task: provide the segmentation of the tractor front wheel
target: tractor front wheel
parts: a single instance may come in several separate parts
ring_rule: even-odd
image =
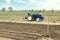
[[[36,21],[40,21],[40,18],[36,18]]]

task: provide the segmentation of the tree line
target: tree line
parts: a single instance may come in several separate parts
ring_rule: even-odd
[[[8,7],[7,12],[8,11],[12,12],[13,10],[13,8],[12,7]],[[3,12],[7,11],[6,10],[7,9],[3,7],[1,10]]]
[[[54,13],[56,11],[54,9],[50,10],[46,10],[44,9],[42,10],[35,10],[38,12],[50,12]],[[12,7],[8,7],[7,11],[11,12],[14,11]],[[6,12],[6,8],[3,7],[1,10],[2,12]],[[30,9],[30,13],[32,10],[32,12],[36,11],[32,9],[31,11]],[[28,9],[27,11],[29,11]]]

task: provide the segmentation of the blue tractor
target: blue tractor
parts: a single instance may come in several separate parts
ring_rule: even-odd
[[[44,18],[41,14],[35,13],[28,13],[28,15],[24,18],[27,19],[29,21],[36,21],[34,20],[38,21],[42,21]]]

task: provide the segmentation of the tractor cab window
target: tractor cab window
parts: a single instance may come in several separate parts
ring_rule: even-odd
[[[28,15],[31,15],[29,12]]]

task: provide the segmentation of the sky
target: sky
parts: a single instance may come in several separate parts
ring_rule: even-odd
[[[7,10],[8,7],[13,7],[14,10],[32,10],[30,9],[39,10],[44,9],[49,10],[53,9],[58,10],[60,10],[60,0],[0,0],[0,11],[4,6]]]

